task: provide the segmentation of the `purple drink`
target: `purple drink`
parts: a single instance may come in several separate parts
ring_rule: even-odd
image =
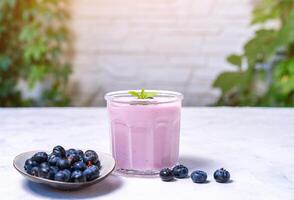
[[[158,173],[159,170],[165,167],[172,167],[178,162],[179,148],[180,122],[182,94],[168,91],[154,91],[158,94],[154,98],[150,99],[138,99],[132,96],[126,91],[119,91],[106,94],[107,106],[110,122],[112,141],[112,152],[117,164],[117,168],[118,172],[141,175],[149,175]]]

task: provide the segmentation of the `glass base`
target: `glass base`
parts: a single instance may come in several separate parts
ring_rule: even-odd
[[[159,173],[159,170],[146,170],[142,171],[142,170],[124,169],[118,168],[113,172],[116,174],[124,176],[137,177],[144,177],[148,178],[148,177],[152,178],[154,177],[158,177]]]

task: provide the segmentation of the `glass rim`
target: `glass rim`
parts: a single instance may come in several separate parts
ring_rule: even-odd
[[[178,101],[182,101],[183,99],[184,98],[182,93],[173,91],[165,90],[144,90],[147,92],[154,92],[158,94],[155,96],[162,97],[170,97],[163,101],[157,101],[154,99],[133,99],[129,101],[115,99],[118,97],[132,97],[132,95],[127,92],[132,91],[140,92],[142,90],[121,90],[119,91],[115,91],[106,93],[104,97],[107,102],[109,101],[112,102],[127,104],[148,104],[161,104],[174,102]]]

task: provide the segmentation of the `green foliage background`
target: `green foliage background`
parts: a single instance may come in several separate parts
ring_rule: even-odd
[[[66,23],[70,17],[66,9],[67,0],[1,0],[0,3],[0,106],[63,106],[69,104],[69,99],[65,91],[67,80],[70,73],[70,65],[64,61],[64,57],[63,52],[70,48],[69,34]],[[21,93],[17,87],[19,80],[25,81],[31,90],[38,84],[44,85],[44,90],[42,91],[41,98],[37,100],[33,99],[23,99]]]
[[[252,15],[252,24],[258,27],[254,37],[247,42],[244,47],[244,52],[240,55],[233,54],[228,57],[227,61],[235,66],[237,70],[233,72],[225,72],[219,75],[215,81],[213,86],[221,89],[222,95],[218,102],[218,105],[240,106],[294,106],[294,0],[260,0],[253,11]]]

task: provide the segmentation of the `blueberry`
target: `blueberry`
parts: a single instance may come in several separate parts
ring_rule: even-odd
[[[172,181],[174,179],[174,175],[172,170],[168,168],[165,168],[161,170],[159,176],[160,174],[160,178],[164,181]]]
[[[44,167],[42,168],[47,168],[48,167],[49,169],[49,165],[48,162],[44,162],[40,164],[39,167],[41,168]]]
[[[225,183],[229,181],[230,177],[230,173],[226,170],[223,168],[219,169],[214,172],[214,178],[217,182],[221,183]]]
[[[48,178],[49,173],[50,169],[48,165],[45,165],[39,168],[39,177],[46,178]]]
[[[188,168],[183,165],[178,165],[173,168],[173,173],[176,178],[186,178],[188,175]]]
[[[37,162],[32,160],[33,159],[28,159],[25,161],[25,165],[36,166],[39,164]]]
[[[76,162],[80,160],[80,158],[77,153],[71,153],[73,154],[69,154],[67,158],[68,161],[70,165],[71,165]]]
[[[77,170],[81,171],[85,170],[87,166],[86,165],[84,162],[80,161],[76,162],[75,162],[72,167],[73,172],[74,171]]]
[[[32,160],[37,162],[38,163],[46,162],[48,158],[48,156],[46,152],[37,152],[37,153],[33,155]]]
[[[66,152],[64,148],[62,146],[58,145],[59,146],[55,146],[53,149],[52,154],[54,154],[58,156],[59,157],[64,158],[66,154]]]
[[[26,172],[30,174],[31,173],[31,169],[36,166],[38,166],[38,163],[37,162],[32,160],[33,159],[27,159],[25,163],[24,170],[25,168]]]
[[[49,159],[48,157],[48,162],[50,166],[56,166],[57,161],[61,158],[59,157],[58,156],[54,154],[50,154]]]
[[[65,175],[65,180],[66,182],[70,181],[71,173],[68,169],[64,169],[63,172]]]
[[[71,182],[85,182],[86,180],[86,178],[81,171],[77,170],[75,170],[71,175],[71,180],[70,178]]]
[[[49,171],[48,174],[47,178],[53,180],[54,180],[54,177],[57,172],[58,172],[58,168],[55,166],[51,166]]]
[[[56,164],[57,167],[61,170],[65,169],[69,169],[70,168],[70,164],[67,159],[58,159],[57,163]]]
[[[99,177],[100,173],[99,168],[97,166],[93,165],[89,167],[83,171],[83,175],[84,175],[87,181],[89,181],[93,180],[98,177]]]
[[[203,171],[199,170],[197,170],[191,173],[191,178],[194,183],[205,183],[207,179],[207,173]]]
[[[32,168],[30,172],[31,175],[35,176],[39,176],[40,174],[40,168],[36,166]]]
[[[82,150],[76,150],[76,152],[80,158],[80,161],[83,161],[84,153]]]
[[[75,149],[71,148],[72,149],[68,149],[66,152],[66,157],[67,157],[72,154],[76,154],[77,153]]]
[[[54,172],[55,173],[57,173],[59,170],[59,168],[55,166],[50,166],[50,170]]]
[[[90,166],[89,169],[92,170],[93,174],[92,178],[95,179],[99,177],[100,173],[100,171],[98,167],[94,165],[92,166]]]
[[[54,179],[54,180],[59,181],[66,182],[67,176],[66,178],[66,174],[62,171],[59,171],[55,174]]]
[[[98,160],[95,165],[100,169],[101,169],[101,165],[100,160]]]
[[[91,179],[92,175],[92,173],[93,173],[91,169],[88,168],[84,170],[83,173],[83,174],[87,181],[89,181]]]
[[[84,155],[83,159],[85,163],[89,166],[97,163],[98,159],[98,156],[96,152],[92,150],[87,150],[84,154]]]
[[[85,153],[81,150],[76,150],[76,152],[79,156],[83,156],[84,154]]]

